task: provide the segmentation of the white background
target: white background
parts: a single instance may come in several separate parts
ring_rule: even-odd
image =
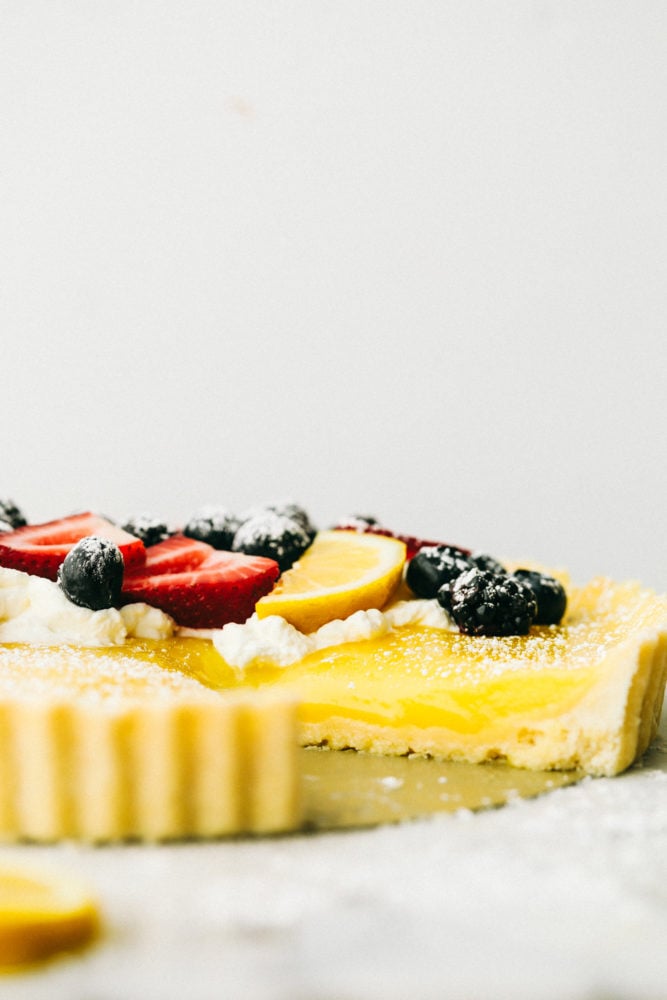
[[[568,565],[578,577],[604,572],[667,588],[664,516],[667,481],[664,413],[667,299],[667,6],[659,0],[288,2],[33,2],[0,4],[1,488],[38,521],[88,507],[116,517],[147,509],[179,520],[203,503],[218,502],[237,510],[257,501],[292,496],[305,503],[322,526],[351,511],[374,513],[398,528],[488,550]]]

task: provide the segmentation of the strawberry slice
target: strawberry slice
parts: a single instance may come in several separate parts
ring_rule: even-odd
[[[183,572],[196,569],[201,563],[216,551],[212,546],[180,534],[176,534],[158,543],[146,547],[146,557],[143,565],[125,570],[125,581],[135,576],[154,576],[170,573]]]
[[[244,622],[253,612],[257,601],[271,590],[280,572],[277,563],[270,559],[225,551],[218,551],[207,545],[191,539],[185,539],[191,546],[188,554],[184,542],[174,542],[178,535],[149,548],[145,568],[126,573],[123,588],[124,603],[144,602],[160,609],[172,616],[179,625],[195,628],[218,628],[229,622]],[[201,561],[188,564],[187,559],[196,560],[203,550],[207,550]]]
[[[136,566],[145,560],[145,548],[142,541],[126,532],[105,518],[90,512],[86,512],[37,525],[29,525],[0,535],[0,566],[16,569],[55,581],[59,567],[73,546],[83,538],[92,535],[100,536],[114,541],[119,547],[123,555],[126,567]]]
[[[382,525],[373,519],[356,516],[341,519],[334,527],[334,530],[352,530],[395,538],[405,543],[406,547],[406,560],[411,560],[422,548],[451,544],[440,541],[426,540],[415,536],[398,533]],[[472,551],[458,545],[454,547],[468,554]]]

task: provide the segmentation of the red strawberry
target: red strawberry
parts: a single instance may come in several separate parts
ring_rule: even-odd
[[[176,536],[149,548],[146,567],[126,574],[123,586],[123,597],[126,603],[141,601],[161,609],[172,616],[179,625],[197,628],[218,628],[229,622],[244,622],[253,612],[257,601],[271,590],[280,572],[277,563],[267,558],[216,550],[209,546],[191,539],[185,539],[176,544]],[[187,565],[184,557],[180,567],[177,560],[187,555],[185,542],[192,546],[189,556],[196,558],[206,549],[204,560]]]
[[[0,534],[0,566],[16,569],[53,580],[57,579],[58,568],[74,545],[86,536],[95,535],[110,539],[118,545],[123,555],[126,567],[136,566],[144,561],[145,553],[143,542],[118,527],[108,520],[96,514],[86,512],[42,524],[25,526],[8,533]]]
[[[176,534],[163,541],[147,547],[145,562],[140,566],[126,570],[125,576],[126,580],[134,576],[153,576],[168,573],[183,572],[195,569],[216,550],[207,544],[180,534]]]
[[[425,547],[438,546],[448,544],[440,541],[433,541],[421,539],[415,536],[397,533],[383,526],[374,519],[358,516],[352,516],[342,519],[333,527],[337,530],[352,530],[395,538],[406,544],[406,559],[411,560],[419,550]],[[458,549],[469,554],[470,550],[457,545]]]

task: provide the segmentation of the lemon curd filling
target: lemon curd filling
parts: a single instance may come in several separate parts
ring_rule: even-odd
[[[537,768],[582,768],[592,774],[614,774],[626,768],[655,736],[664,692],[667,660],[667,602],[634,584],[620,585],[601,578],[571,593],[568,613],[560,626],[534,627],[528,636],[472,637],[449,631],[410,624],[378,637],[315,651],[287,667],[251,665],[241,673],[220,659],[200,660],[203,681],[219,688],[234,686],[293,690],[298,701],[301,742],[398,754],[417,753],[475,762],[501,757],[518,766]]]

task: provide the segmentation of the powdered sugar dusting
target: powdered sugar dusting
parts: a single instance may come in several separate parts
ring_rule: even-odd
[[[4,645],[0,653],[0,691],[2,699],[17,701],[34,701],[43,704],[58,702],[71,703],[74,695],[78,704],[103,706],[108,709],[125,708],[134,703],[143,704],[188,699],[211,701],[219,700],[219,696],[205,688],[195,680],[179,672],[165,669],[135,647],[126,652],[123,648],[111,650],[91,649],[61,645],[57,647],[35,646],[28,649],[22,645]]]

